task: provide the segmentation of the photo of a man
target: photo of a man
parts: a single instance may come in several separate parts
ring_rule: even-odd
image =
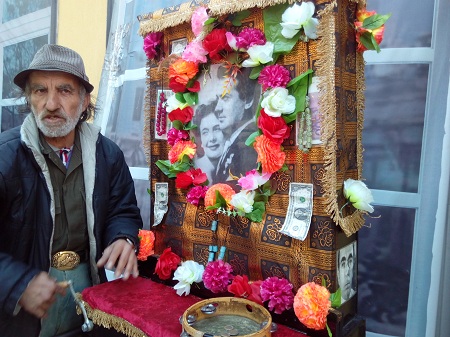
[[[337,271],[338,285],[341,291],[341,304],[345,303],[348,300],[355,295],[356,291],[356,272],[355,272],[357,263],[356,254],[356,240],[350,244],[342,248],[337,251]]]

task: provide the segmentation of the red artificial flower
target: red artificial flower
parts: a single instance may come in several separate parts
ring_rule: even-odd
[[[185,172],[181,172],[177,174],[175,182],[177,188],[185,189],[192,185],[192,184],[196,186],[201,185],[207,180],[207,176],[200,168],[196,169],[194,168],[190,168],[189,170]]]
[[[222,260],[210,261],[205,268],[202,279],[206,288],[210,290],[214,293],[220,293],[225,291],[230,281],[233,277],[232,273],[233,270],[230,264]]]
[[[222,55],[219,53],[226,52],[231,52],[232,50],[227,41],[226,34],[227,30],[224,28],[219,29],[214,29],[204,38],[203,43],[204,48],[208,53],[211,60],[215,60],[217,61],[222,59]]]
[[[178,108],[174,110],[173,110],[168,114],[168,118],[173,122],[173,121],[177,120],[184,124],[185,124],[192,120],[194,113],[194,111],[192,107],[189,106],[183,109]]]
[[[161,280],[166,280],[170,278],[174,270],[176,270],[181,261],[180,257],[176,254],[171,251],[171,247],[167,247],[160,256],[158,260],[155,268],[155,272]]]
[[[355,25],[356,30],[357,52],[363,52],[369,49],[361,43],[361,36],[366,33],[370,33],[374,38],[378,46],[382,42],[384,35],[385,26],[383,25],[375,29],[368,29],[362,28],[365,19],[377,14],[376,11],[369,11],[362,9],[357,11]]]
[[[273,173],[277,171],[282,168],[285,161],[286,155],[281,149],[280,143],[273,142],[270,138],[263,134],[255,138],[255,141],[253,145],[258,155],[257,161],[261,163],[263,173]]]
[[[264,135],[277,144],[281,144],[285,139],[289,137],[290,133],[290,128],[282,117],[273,117],[266,114],[264,109],[261,109],[259,118],[257,123],[259,128],[261,129]]]
[[[263,281],[257,281],[249,283],[247,275],[236,275],[232,282],[228,287],[228,292],[229,292],[235,295],[235,297],[244,298],[252,301],[261,305],[264,305],[260,293],[260,287]]]
[[[175,92],[183,92],[190,87],[194,87],[194,91],[197,86],[193,80],[198,73],[198,65],[193,62],[187,61],[181,58],[179,58],[173,63],[169,67],[169,87]]]
[[[153,232],[149,230],[146,230],[140,229],[138,234],[139,242],[140,240],[139,247],[139,251],[137,257],[137,259],[143,261],[147,260],[148,256],[154,254],[154,248],[155,236]]]
[[[193,158],[196,152],[196,144],[189,140],[181,140],[177,142],[176,142],[174,146],[169,150],[168,157],[171,164],[173,164],[178,161],[182,159],[184,155],[186,155],[191,159]]]

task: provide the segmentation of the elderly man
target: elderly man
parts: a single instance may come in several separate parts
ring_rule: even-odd
[[[90,94],[93,89],[85,73],[84,64],[79,54],[70,49],[56,45],[45,45],[36,54],[28,68],[16,75],[13,82],[20,87],[32,112],[26,118],[23,125],[0,134],[0,206],[0,331],[2,336],[55,336],[81,330],[83,317],[76,314],[75,304],[71,295],[64,287],[65,281],[71,281],[77,293],[89,286],[106,280],[104,267],[115,270],[116,276],[123,275],[123,280],[138,276],[136,252],[139,243],[137,234],[142,222],[136,200],[133,182],[122,152],[113,142],[100,134],[99,129],[85,122],[93,111]]]
[[[341,290],[341,303],[343,303],[350,299],[356,293],[354,281],[356,260],[356,240],[354,242],[342,248],[337,251],[337,269],[338,283]]]

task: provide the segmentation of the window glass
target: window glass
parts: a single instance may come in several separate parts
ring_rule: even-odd
[[[364,118],[363,145],[365,149],[363,174],[369,187],[375,189],[408,192],[417,192],[421,152],[428,73],[428,64],[406,64],[390,65],[382,64],[366,66],[366,108]]]
[[[150,188],[150,184],[148,180],[134,180],[135,190],[136,195],[137,199],[137,203],[142,217],[144,229],[149,229],[150,219],[150,196],[147,190]]]
[[[367,10],[374,10],[380,14],[392,13],[392,15],[385,25],[385,33],[381,48],[429,47],[431,46],[431,41],[434,5],[434,1],[424,1],[398,0],[394,1],[378,0],[369,0],[367,6]]]
[[[367,331],[394,336],[405,336],[405,331],[410,279],[413,238],[413,227],[415,216],[415,209],[393,208],[377,206],[376,210],[380,217],[376,218],[367,218],[366,223],[371,228],[363,227],[358,233],[358,314],[366,318]]]
[[[48,42],[48,34],[39,37],[3,47],[3,81],[2,98],[16,98],[18,93],[18,87],[13,83],[13,79],[18,72],[28,67],[38,49]]]
[[[106,136],[118,144],[124,153],[127,164],[131,167],[148,167],[144,154],[142,138],[142,130],[144,123],[144,118],[145,84],[145,79],[133,81],[127,81],[120,87],[115,92],[107,127],[105,133]]]
[[[3,0],[3,6],[2,23],[4,23],[22,16],[36,11],[51,6],[51,0],[39,0],[27,1],[7,0]]]

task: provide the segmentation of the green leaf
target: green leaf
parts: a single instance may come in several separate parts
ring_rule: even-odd
[[[328,322],[326,325],[327,332],[329,337],[332,337],[332,332],[328,325]]]
[[[158,160],[155,164],[163,173],[164,174],[167,176],[170,174],[170,170],[171,164],[169,160]]]
[[[297,114],[301,111],[295,112],[288,115],[282,115],[282,117],[285,121],[288,124],[295,120],[297,116]]]
[[[296,113],[301,112],[299,111],[304,111],[305,107],[305,101],[308,90],[308,88],[310,81],[310,77],[313,72],[310,68],[308,70],[291,80],[286,86],[290,94],[295,97],[296,101],[296,105],[294,113],[283,117],[286,123],[292,122],[296,117]]]
[[[376,50],[378,53],[380,50],[379,46],[378,44],[372,34],[373,33],[368,32],[364,32],[360,37],[360,42],[369,50]]]
[[[214,23],[217,19],[212,17],[210,18],[208,18],[204,23],[204,25],[206,25]]]
[[[178,130],[182,130],[184,129],[184,125],[181,121],[177,120],[175,120],[172,122],[172,126],[176,129]]]
[[[282,22],[281,18],[283,13],[289,6],[289,4],[281,4],[278,5],[267,7],[263,10],[264,28],[264,32],[267,40],[274,43],[274,54],[278,53],[281,54],[288,54],[293,48],[299,39],[300,33],[295,35],[292,39],[287,39],[281,34],[282,28],[280,22]]]
[[[245,144],[247,146],[252,146],[254,142],[256,137],[262,134],[261,133],[261,132],[258,128],[258,130],[249,135],[250,136],[246,139]]]
[[[176,99],[182,103],[186,103],[186,101],[184,97],[183,93],[178,93],[180,92],[176,93],[175,94]]]
[[[183,97],[186,103],[190,106],[196,105],[198,102],[198,93],[196,92],[185,92],[184,94],[183,92]]]
[[[341,304],[341,290],[339,287],[336,292],[331,294],[330,296],[331,306],[334,308],[338,308]]]
[[[197,125],[193,123],[192,122],[191,120],[190,122],[189,122],[183,126],[183,129],[187,131],[189,131],[197,128]]]
[[[265,211],[265,203],[261,201],[254,203],[252,212],[246,214],[246,217],[250,219],[251,221],[256,222],[261,222]]]
[[[376,29],[380,27],[390,18],[391,14],[391,13],[384,15],[376,14],[366,18],[363,22],[362,28],[372,30]]]
[[[242,26],[242,21],[248,17],[252,13],[248,10],[244,10],[244,11],[239,12],[232,15],[231,16],[230,18],[233,25],[238,27]]]
[[[258,78],[262,69],[263,69],[264,65],[261,65],[261,64],[257,66],[252,68],[251,72],[249,76],[249,78],[254,80]]]

